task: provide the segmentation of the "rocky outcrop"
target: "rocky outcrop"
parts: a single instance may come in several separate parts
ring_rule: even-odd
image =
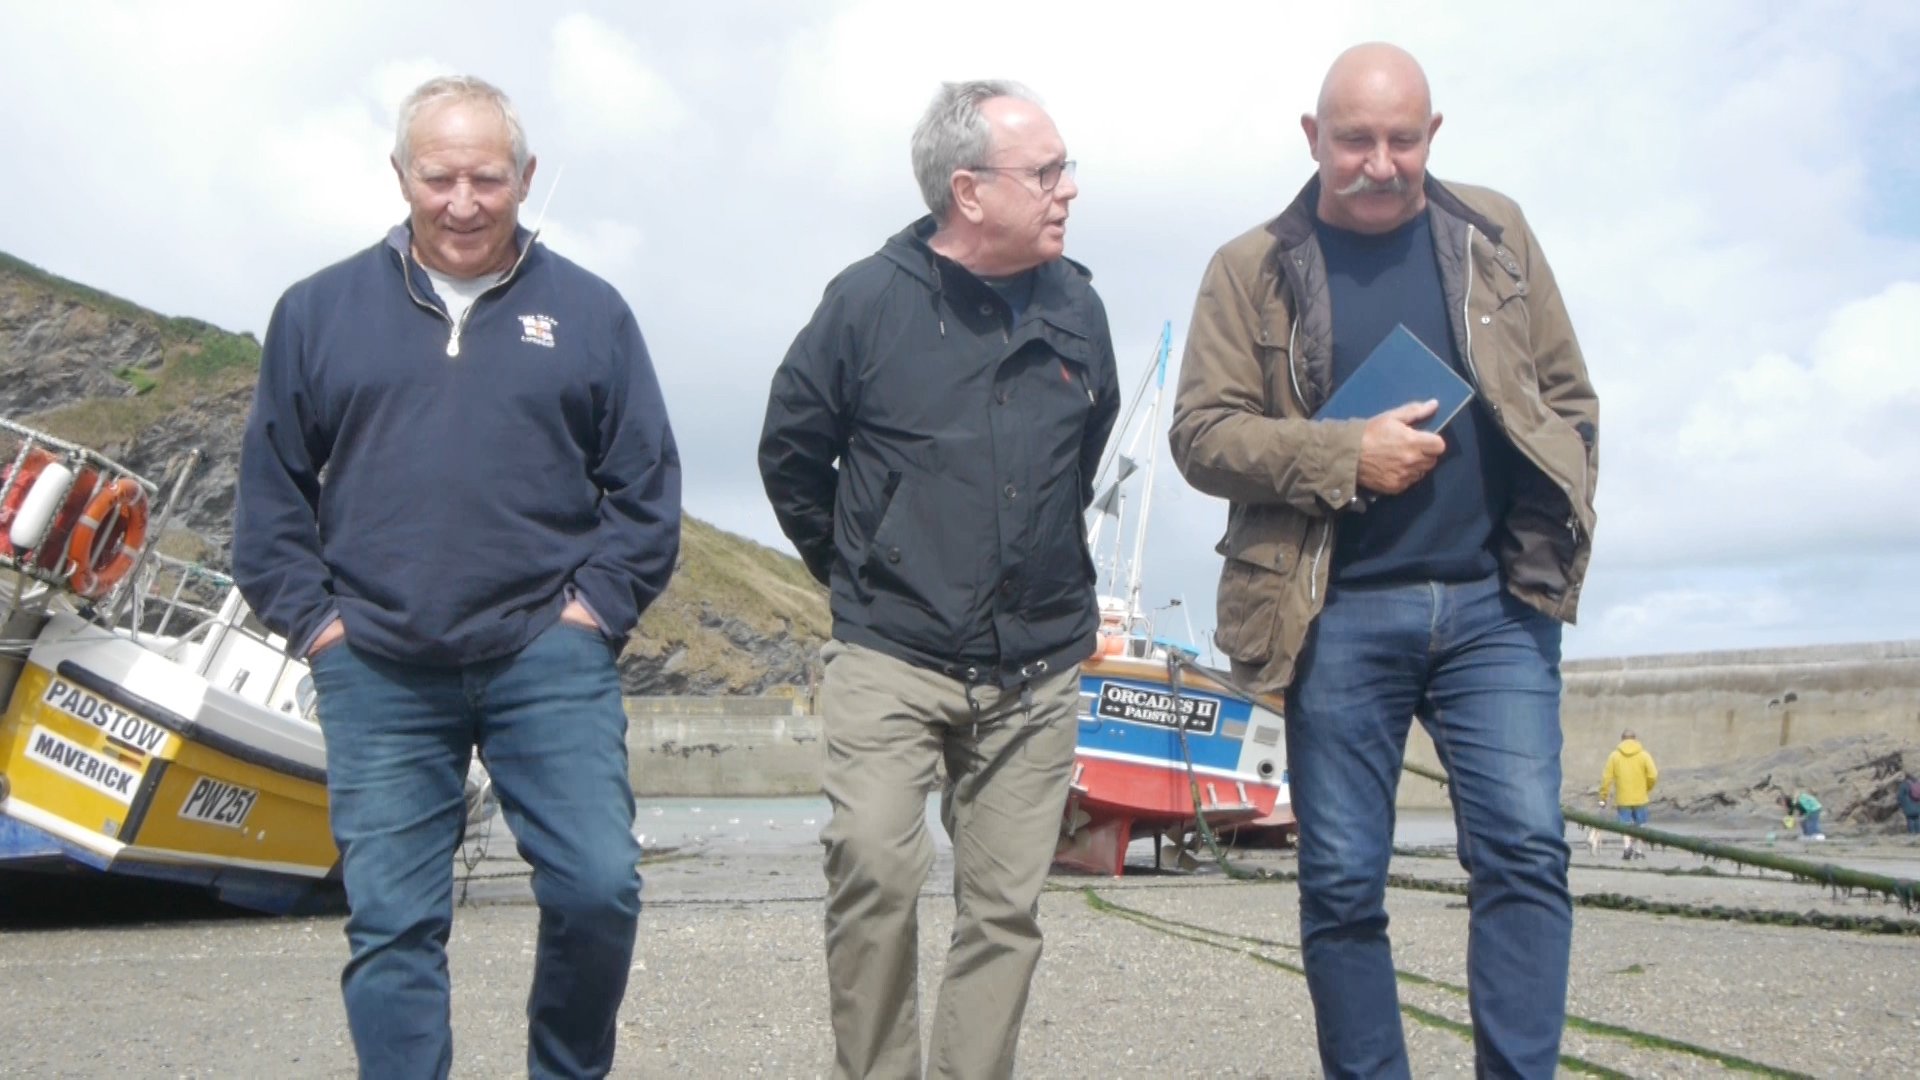
[[[174,512],[172,526],[192,531],[208,544],[211,561],[224,570],[228,567],[241,440],[252,397],[251,386],[240,386],[195,397],[182,409],[170,413],[141,431],[136,438],[107,452],[128,468],[154,479],[166,477],[196,449],[202,452],[190,482]]]
[[[699,644],[685,640],[648,641],[644,636],[623,654],[619,664],[623,685],[629,693],[661,696],[762,695],[781,687],[805,687],[814,671],[822,640],[816,636],[796,634],[790,624],[773,633],[765,633],[743,619],[715,611],[711,604],[701,604],[698,625],[708,637],[724,643],[722,648],[740,658],[752,658],[749,664],[699,663]]]
[[[1843,823],[1859,827],[1905,826],[1898,808],[1896,790],[1908,774],[1920,773],[1920,752],[1910,743],[1888,734],[1839,736],[1811,744],[1787,747],[1771,754],[1661,774],[1651,804],[1657,817],[1664,812],[1739,823],[1780,820],[1779,796],[1807,790],[1823,804],[1825,824]]]
[[[135,384],[115,372],[157,370],[163,362],[162,334],[156,324],[121,318],[49,290],[26,287],[17,279],[8,280],[0,270],[0,376],[0,415],[15,418],[47,412],[90,399],[129,397],[137,393]]]

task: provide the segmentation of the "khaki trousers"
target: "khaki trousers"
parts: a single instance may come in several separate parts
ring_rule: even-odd
[[[834,815],[822,835],[827,883],[826,944],[838,1078],[917,1080],[922,1074],[918,1011],[918,898],[935,853],[925,822],[925,801],[941,757],[947,766],[941,818],[954,844],[956,920],[932,1028],[928,1077],[1009,1078],[1031,978],[1043,948],[1036,907],[1057,840],[1077,738],[1078,668],[1033,681],[1029,706],[1018,688],[975,687],[970,704],[964,684],[866,648],[829,642],[821,701],[827,749],[824,784]]]

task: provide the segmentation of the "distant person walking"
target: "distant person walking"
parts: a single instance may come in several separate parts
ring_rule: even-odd
[[[679,551],[681,467],[653,367],[632,312],[613,286],[548,249],[517,221],[536,163],[507,95],[476,77],[440,77],[403,101],[391,162],[410,213],[379,242],[289,288],[266,329],[257,393],[242,445],[232,575],[261,620],[310,665],[327,750],[329,813],[350,909],[345,928],[352,952],[340,984],[361,1077],[447,1077],[453,1063],[447,947],[453,918],[453,859],[464,815],[463,786],[472,752],[481,754],[531,878],[539,913],[529,1001],[527,1072],[538,1077],[603,1077],[611,1070],[637,926],[641,892],[617,653],[643,612],[667,585]]]
[[[1038,905],[1069,790],[1080,705],[1078,664],[1093,653],[1098,620],[1094,575],[1081,523],[1095,471],[1121,405],[1109,325],[1087,270],[1063,256],[1075,166],[1055,125],[1026,88],[1007,81],[945,83],[911,138],[913,168],[930,212],[835,278],[774,376],[760,450],[761,472],[778,521],[816,579],[830,588],[833,626],[819,698],[826,743],[826,949],[837,1079],[906,1080],[926,1076],[985,1079],[1010,1077],[1030,983],[1043,949]],[[942,824],[953,840],[955,919],[924,1060],[918,1002],[921,893],[936,851],[925,824],[927,791],[943,762]]]
[[[1610,800],[1615,803],[1618,819],[1623,823],[1644,827],[1648,822],[1648,805],[1651,793],[1657,783],[1658,771],[1652,755],[1638,741],[1635,732],[1630,729],[1622,732],[1621,741],[1606,762],[1600,784],[1600,801],[1603,809]],[[1645,858],[1644,846],[1636,848],[1635,837],[1626,836],[1622,859]]]
[[[1780,796],[1780,804],[1788,813],[1783,823],[1791,827],[1797,821],[1803,838],[1823,842],[1826,838],[1821,828],[1822,804],[1808,792],[1800,791],[1790,798],[1784,795]]]
[[[1920,775],[1909,774],[1896,791],[1901,811],[1905,818],[1907,834],[1920,834]]]

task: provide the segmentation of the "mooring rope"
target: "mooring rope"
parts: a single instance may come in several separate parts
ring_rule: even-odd
[[[1561,807],[1565,819],[1598,830],[1634,837],[1654,844],[1686,851],[1708,858],[1785,873],[1809,882],[1824,885],[1836,893],[1860,891],[1883,896],[1899,903],[1910,913],[1920,904],[1920,882],[1861,871],[1826,863],[1818,863],[1615,821],[1569,806]],[[1451,782],[1445,773],[1412,763],[1404,763],[1403,770],[1446,786]]]

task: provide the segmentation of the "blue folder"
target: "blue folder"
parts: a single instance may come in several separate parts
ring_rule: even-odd
[[[1435,400],[1440,404],[1433,416],[1413,426],[1420,430],[1436,434],[1475,396],[1471,386],[1402,324],[1397,326],[1372,352],[1313,417],[1319,420],[1367,419],[1407,404]]]

